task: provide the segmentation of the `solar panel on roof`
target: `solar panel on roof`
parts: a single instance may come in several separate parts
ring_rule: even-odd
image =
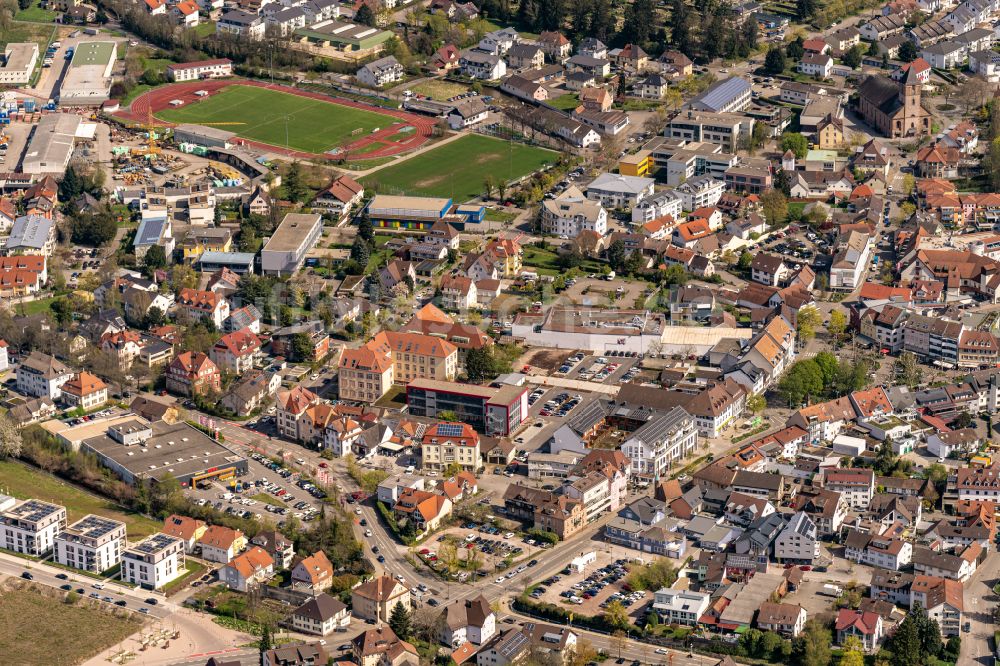
[[[463,432],[464,427],[460,424],[442,424],[437,427],[438,435],[446,437],[453,437],[460,436]]]

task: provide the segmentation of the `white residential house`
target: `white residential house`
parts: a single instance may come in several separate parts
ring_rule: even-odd
[[[20,393],[34,397],[47,397],[53,400],[59,399],[62,394],[62,386],[72,378],[74,374],[70,368],[56,359],[46,354],[33,350],[27,357],[22,359],[17,370],[17,388]]]
[[[99,574],[113,567],[119,563],[126,544],[126,526],[123,522],[100,516],[90,514],[68,526],[56,537],[54,544],[54,559],[57,563],[74,568]]]
[[[501,56],[474,50],[466,50],[461,56],[459,64],[463,74],[476,79],[487,80],[497,80],[502,78],[506,75],[507,69],[506,63]]]
[[[406,71],[395,57],[390,55],[368,63],[360,68],[356,74],[357,78],[361,83],[373,87],[381,87],[402,80]]]
[[[652,196],[645,198],[632,208],[632,222],[640,225],[668,216],[672,217],[675,221],[680,220],[683,207],[682,197],[671,190],[656,193]]]
[[[491,607],[489,601],[481,595],[472,599],[459,599],[446,606],[442,611],[443,619],[440,634],[441,642],[451,647],[456,648],[467,642],[476,645],[482,645],[491,639],[496,633],[496,616]]]
[[[687,590],[678,590],[667,588],[662,588],[654,593],[653,609],[657,614],[661,623],[689,626],[697,626],[701,617],[708,609],[711,603],[711,595],[704,592],[698,592]]]
[[[586,197],[591,200],[599,202],[604,206],[610,208],[630,208],[639,203],[644,199],[653,195],[655,180],[650,178],[607,173],[603,173],[586,186]]]
[[[832,71],[834,62],[832,57],[826,53],[821,53],[807,52],[801,58],[797,66],[797,71],[808,76],[813,76],[819,78],[828,78]]]
[[[820,556],[819,534],[815,524],[808,514],[800,511],[794,514],[774,542],[774,557],[776,561],[785,563],[789,562],[810,564]]]
[[[67,522],[67,512],[65,507],[36,499],[29,499],[19,502],[0,513],[0,547],[13,552],[34,556],[42,556],[53,548],[57,537],[65,530]]]
[[[159,589],[185,572],[185,555],[184,540],[161,533],[156,533],[139,542],[132,545],[125,549],[121,566],[121,579],[125,582],[139,585],[146,589]]]
[[[577,187],[571,186],[554,199],[546,199],[543,203],[541,222],[542,232],[573,239],[585,230],[595,232],[603,236],[607,231],[607,211],[600,203],[587,199]]]
[[[258,546],[253,546],[218,569],[217,577],[231,589],[245,593],[270,579],[274,574],[274,560],[264,549]]]

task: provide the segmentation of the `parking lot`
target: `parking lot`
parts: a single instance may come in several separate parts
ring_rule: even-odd
[[[447,529],[417,551],[418,556],[430,567],[440,572],[445,563],[441,561],[439,552],[444,544],[453,545],[457,550],[458,569],[456,575],[461,582],[473,576],[494,579],[499,584],[516,580],[522,584],[526,583],[522,576],[528,569],[537,565],[537,558],[550,545],[539,543],[511,528],[506,520],[495,518],[487,523],[466,522],[461,525]],[[476,568],[467,568],[470,554],[464,551],[476,551],[473,561]]]
[[[611,303],[619,307],[629,309],[633,307],[637,299],[644,298],[648,295],[649,285],[641,281],[629,281],[619,278],[609,281],[597,276],[572,279],[567,282],[567,289],[559,295],[568,298],[578,305],[603,306]]]
[[[319,517],[319,504],[326,496],[323,491],[291,470],[257,453],[251,453],[248,460],[248,473],[233,482],[208,481],[187,490],[199,505],[210,504],[219,510],[242,518],[259,520],[270,519],[281,526],[290,515],[306,523]]]
[[[591,616],[598,615],[613,601],[620,601],[634,621],[639,622],[644,618],[647,604],[652,601],[652,593],[628,590],[625,580],[628,573],[626,560],[621,558],[615,559],[607,552],[597,552],[597,560],[579,573],[568,568],[558,574],[539,582],[530,595],[534,600],[576,608],[575,613]]]

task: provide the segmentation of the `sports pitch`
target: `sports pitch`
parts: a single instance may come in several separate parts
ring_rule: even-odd
[[[231,85],[207,98],[179,108],[164,109],[155,115],[159,118],[174,123],[205,124],[233,132],[242,137],[280,147],[286,147],[286,116],[287,120],[287,147],[299,151],[320,154],[343,144],[366,136],[377,128],[385,128],[400,121],[396,118],[364,110],[259,87]],[[352,135],[353,131],[361,129],[357,135]]]
[[[377,183],[379,191],[386,194],[400,194],[448,197],[459,203],[483,195],[485,178],[491,175],[497,180],[512,181],[558,160],[558,152],[478,135],[468,135],[449,143],[374,172],[364,178],[363,183]]]

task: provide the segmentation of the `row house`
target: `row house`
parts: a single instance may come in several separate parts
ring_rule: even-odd
[[[977,569],[979,557],[983,554],[983,548],[974,542],[957,554],[938,552],[923,546],[917,546],[913,548],[912,561],[915,573],[955,580],[963,583],[971,578]]]
[[[896,571],[908,565],[911,561],[913,550],[911,543],[895,536],[885,536],[859,531],[852,528],[847,531],[845,542],[845,557],[856,562],[885,569]]]

